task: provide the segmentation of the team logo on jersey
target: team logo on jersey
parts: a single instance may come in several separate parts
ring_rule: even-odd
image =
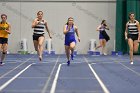
[[[8,30],[8,27],[0,27],[0,30]]]

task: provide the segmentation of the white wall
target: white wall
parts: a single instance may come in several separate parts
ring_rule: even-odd
[[[53,46],[56,51],[56,53],[64,53],[64,42],[63,27],[66,22],[68,17],[72,16],[75,20],[75,24],[78,26],[80,34],[81,42],[77,44],[77,49],[79,53],[84,54],[82,53],[87,53],[89,46],[89,40],[92,38],[97,39],[98,42],[98,34],[100,34],[96,31],[96,27],[100,24],[102,19],[106,19],[110,27],[110,31],[108,31],[109,36],[110,34],[111,40],[108,42],[107,49],[109,53],[113,48],[114,41],[115,37],[115,28],[116,8],[116,3],[114,2],[76,2],[78,3],[72,2],[0,2],[0,13],[6,13],[8,16],[8,20],[11,24],[12,28],[12,33],[9,38],[9,51],[15,53],[19,50],[19,43],[22,38],[26,38],[28,41],[28,50],[30,51],[34,51],[33,43],[32,40],[32,36],[33,30],[31,27],[32,20],[36,17],[36,13],[41,9],[44,13],[44,17],[48,22],[48,24],[49,28],[53,35]],[[46,34],[46,38],[48,38],[47,32]]]

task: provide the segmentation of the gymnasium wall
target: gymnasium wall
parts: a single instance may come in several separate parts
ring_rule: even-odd
[[[63,27],[66,22],[68,17],[72,16],[73,17],[75,21],[75,25],[78,25],[81,41],[80,43],[77,43],[77,48],[78,53],[83,54],[87,53],[87,52],[89,48],[89,40],[92,39],[96,39],[99,44],[98,36],[99,32],[96,31],[96,27],[100,24],[102,19],[106,19],[110,29],[111,30],[107,31],[111,39],[107,44],[107,52],[109,53],[114,49],[115,31],[115,26],[116,20],[115,22],[116,16],[116,4],[115,0],[98,0],[94,1],[94,0],[86,2],[82,2],[84,1],[82,0],[78,2],[72,1],[74,2],[68,1],[69,2],[55,0],[57,2],[54,2],[54,0],[48,2],[46,2],[42,0],[42,2],[36,2],[37,0],[25,2],[28,0],[24,0],[24,2],[14,1],[12,2],[9,0],[9,2],[0,2],[0,14],[4,13],[8,15],[8,20],[10,23],[12,27],[12,33],[9,37],[9,44],[8,48],[9,52],[13,53],[17,53],[18,50],[20,50],[20,43],[21,39],[25,38],[27,39],[28,49],[29,52],[34,51],[33,43],[32,38],[33,29],[31,28],[32,20],[36,17],[36,13],[41,9],[44,13],[44,19],[48,20],[48,25],[50,30],[52,34],[53,40],[52,39],[53,45],[53,47],[57,54],[61,54],[64,53],[64,42]],[[47,32],[45,35],[47,40],[48,37]]]

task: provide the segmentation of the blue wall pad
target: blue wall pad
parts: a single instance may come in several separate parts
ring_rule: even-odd
[[[115,51],[113,51],[112,50],[111,55],[117,55],[119,54]]]
[[[123,52],[119,51],[118,50],[118,55],[123,55]]]
[[[55,55],[55,51],[51,50],[53,51],[50,51],[50,54],[49,53],[47,50],[44,50],[43,53],[45,55],[50,55],[51,53],[51,55]]]
[[[90,51],[89,49],[88,54],[91,55],[100,55],[100,52],[98,51]]]
[[[51,53],[51,55],[55,55],[55,51],[51,51],[50,55]]]
[[[43,53],[44,55],[48,55],[49,54],[47,50],[44,50]]]
[[[93,55],[100,55],[100,52],[96,51],[93,51]]]
[[[89,55],[93,55],[93,51],[90,51],[89,49],[88,53]]]

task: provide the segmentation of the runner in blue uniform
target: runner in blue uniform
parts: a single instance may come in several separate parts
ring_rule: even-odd
[[[76,43],[75,32],[78,38],[79,43],[80,41],[80,39],[78,30],[77,26],[74,25],[74,19],[71,17],[69,17],[67,22],[65,26],[64,27],[63,33],[65,34],[65,50],[68,61],[67,62],[68,67],[70,64],[70,54],[71,56],[72,61],[74,56],[73,55],[73,54]]]

